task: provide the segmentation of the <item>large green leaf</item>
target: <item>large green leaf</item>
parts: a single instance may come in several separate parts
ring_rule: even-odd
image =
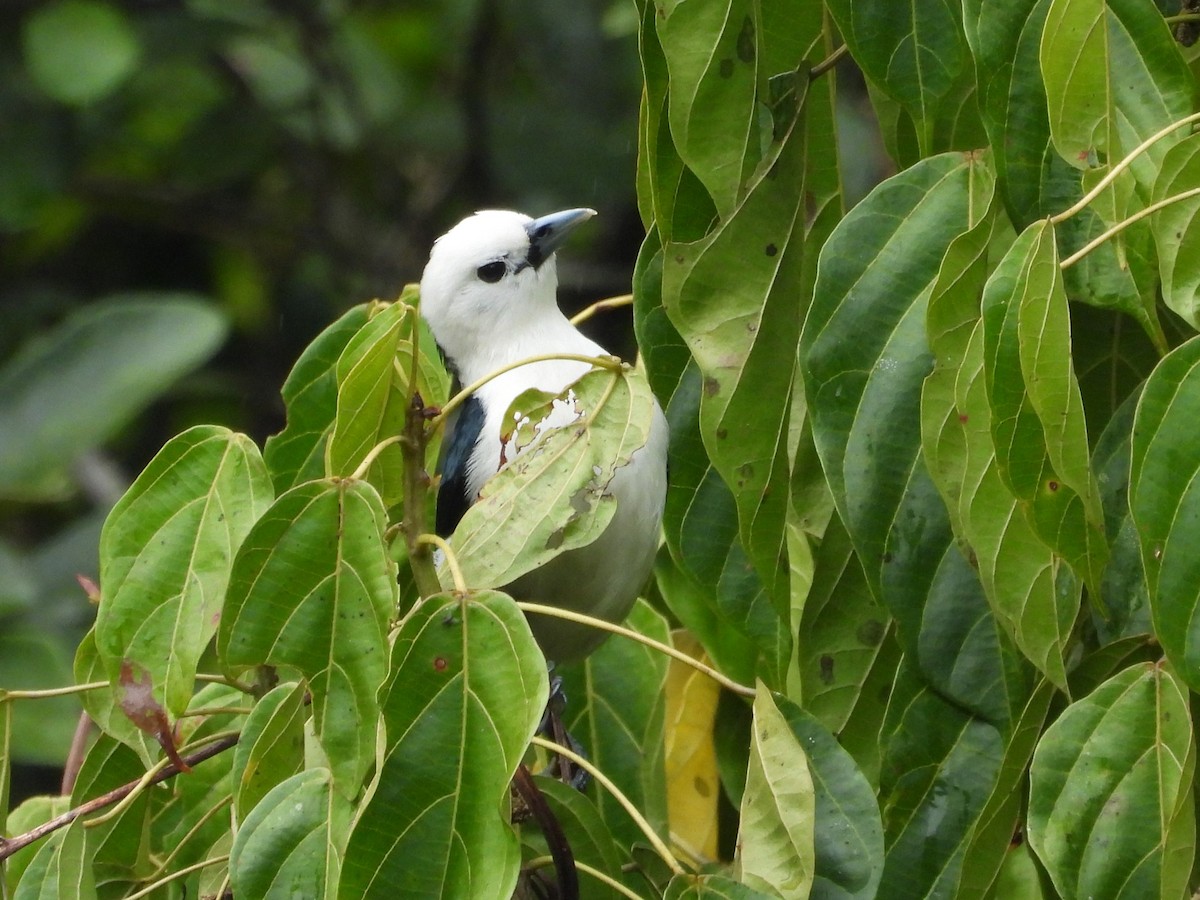
[[[851,757],[816,719],[796,704],[782,697],[776,697],[779,710],[805,754],[815,796],[814,819],[815,870],[810,898],[874,898],[879,890],[884,858],[884,841],[879,809],[874,791]]]
[[[333,479],[304,483],[280,496],[246,538],[235,560],[218,639],[218,651],[226,667],[235,670],[261,665],[292,666],[305,675],[313,696],[314,726],[329,759],[337,787],[350,799],[356,796],[373,759],[378,711],[376,693],[387,676],[387,629],[397,605],[396,567],[387,554],[383,537],[387,519],[378,493],[366,482]]]
[[[947,703],[917,681],[906,665],[900,670],[883,726],[885,745],[880,792],[887,852],[882,883],[895,898],[951,896],[958,881],[973,827],[983,812],[999,776],[1004,754],[1003,740],[996,728]]]
[[[1129,504],[1140,542],[1155,634],[1183,681],[1195,690],[1200,688],[1200,651],[1194,639],[1200,615],[1200,558],[1195,551],[1200,525],[1200,460],[1195,451],[1195,424],[1200,413],[1200,338],[1194,338],[1165,357],[1148,379],[1139,402],[1133,429],[1130,470]]]
[[[613,637],[581,663],[562,671],[567,707],[564,719],[571,734],[583,744],[589,758],[623,791],[661,834],[666,835],[667,815],[663,748],[664,734],[664,690],[669,660],[660,652],[627,638]],[[610,794],[597,790],[594,801],[620,844],[626,848],[646,839]],[[638,602],[625,625],[664,643],[671,643],[668,623],[644,601]]]
[[[111,438],[139,412],[181,376],[212,356],[225,336],[225,320],[211,304],[191,295],[151,294],[108,298],[87,306],[26,347],[0,370],[0,495],[35,498],[65,490],[65,470],[79,454]]]
[[[277,900],[299,897],[326,897],[327,886],[336,885],[339,862],[337,847],[344,842],[351,808],[334,788],[330,770],[317,768],[295,774],[274,787],[251,812],[238,829],[232,848],[229,866],[235,895]]]
[[[97,900],[97,890],[86,845],[83,822],[78,819],[69,826],[54,833],[41,844],[22,875],[12,895],[13,900]]]
[[[353,827],[343,864],[340,898],[388,898],[448,896],[486,900],[510,896],[517,879],[520,854],[517,838],[507,820],[509,782],[543,713],[548,694],[547,668],[524,618],[511,599],[500,593],[484,592],[463,597],[439,595],[426,600],[405,619],[392,648],[392,680],[381,693],[384,736],[375,784]]]
[[[266,440],[263,452],[264,460],[272,476],[277,494],[299,483],[324,476],[326,444],[336,416],[338,387],[336,368],[338,360],[348,343],[369,320],[370,306],[363,304],[349,310],[317,336],[299,357],[282,388],[282,395],[287,411],[287,421],[284,430]]]
[[[185,710],[192,696],[197,663],[217,628],[235,554],[246,534],[271,501],[271,484],[257,447],[245,436],[214,426],[195,426],[167,442],[109,514],[100,540],[100,579],[102,596],[95,625],[95,643],[109,681],[124,696],[148,676],[155,700],[175,715]]]
[[[739,538],[735,496],[706,456],[699,427],[702,379],[698,368],[692,363],[686,370],[665,411],[672,432],[669,448],[670,483],[664,513],[664,532],[672,557],[684,577],[684,589],[690,588],[700,602],[695,605],[698,615],[707,607],[713,628],[695,628],[715,659],[740,663],[735,671],[747,682],[757,673],[771,684],[780,686],[792,646],[787,621],[773,605]],[[745,642],[751,641],[755,652],[743,663]],[[688,624],[696,624],[694,616]]]
[[[922,441],[930,473],[946,501],[957,538],[976,569],[992,611],[1020,650],[1054,682],[1065,687],[1066,677],[1063,656],[1078,600],[1057,590],[1054,561],[1048,548],[1037,538],[999,474],[991,434],[991,413],[984,390],[982,329],[980,325],[980,305],[991,254],[996,251],[998,224],[991,213],[953,242],[948,249],[928,304],[927,329],[938,362],[924,383],[922,398]]]
[[[1042,36],[1040,56],[1043,78],[1047,91],[1050,127],[1055,146],[1062,158],[1077,168],[1087,168],[1097,156],[1105,157],[1116,148],[1109,145],[1112,100],[1108,75],[1108,51],[1105,0],[1051,0]]]
[[[969,59],[962,24],[962,15],[958,4],[944,0],[905,4],[892,3],[887,0],[834,0],[827,5],[855,60],[871,80],[899,102],[915,124],[918,142],[924,153],[934,152],[932,136],[944,102],[954,90]]]
[[[615,473],[648,439],[654,411],[654,399],[644,375],[634,368],[616,372],[605,369],[592,370],[571,387],[572,402],[582,417],[576,426],[552,429],[530,444],[485,484],[477,501],[466,511],[451,540],[467,585],[481,589],[506,585],[562,552],[591,543],[606,529],[615,511],[615,498],[606,490]]]
[[[992,719],[1005,719],[1013,703],[994,687],[1010,678],[1004,648],[976,577],[953,543],[950,518],[922,456],[920,404],[922,383],[933,362],[925,334],[926,303],[936,283],[947,246],[985,212],[993,181],[985,161],[961,154],[946,154],[925,161],[883,183],[842,221],[822,250],[814,303],[802,336],[801,349],[813,434],[840,516],[850,534],[870,588],[895,616],[906,653],[938,689]]]
[[[1028,819],[1030,842],[1062,896],[1130,898],[1184,896],[1190,874],[1192,853],[1173,854],[1177,844],[1195,843],[1192,782],[1196,762],[1187,691],[1166,666],[1145,663],[1124,669],[1086,697],[1072,704],[1044,734],[1033,757]]]
[[[804,749],[766,687],[759,681],[754,707],[754,718],[746,785],[741,802],[736,869],[742,882],[761,890],[773,890],[786,897],[807,897],[812,887],[815,867],[814,833],[816,815],[813,783]]]
[[[337,409],[326,446],[326,472],[332,476],[351,476],[376,445],[401,433],[407,416],[412,392],[417,391],[427,403],[441,403],[449,387],[444,368],[429,358],[432,341],[421,343],[416,366],[413,359],[415,345],[420,342],[421,327],[416,309],[404,301],[368,308],[369,321],[347,342],[336,364]],[[401,501],[404,493],[404,466],[401,448],[395,442],[379,454],[364,476],[379,492],[386,508]],[[430,459],[436,459],[436,443],[428,448]],[[415,371],[416,384],[410,383]]]

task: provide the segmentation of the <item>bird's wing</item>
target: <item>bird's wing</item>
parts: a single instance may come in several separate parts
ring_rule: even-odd
[[[468,484],[468,464],[483,427],[485,416],[483,407],[477,396],[472,395],[447,424],[447,432],[443,444],[440,467],[441,481],[437,496],[435,529],[439,536],[449,537],[473,501]]]

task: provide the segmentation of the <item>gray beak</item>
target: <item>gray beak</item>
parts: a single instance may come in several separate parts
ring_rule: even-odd
[[[589,208],[576,208],[553,213],[535,219],[526,226],[530,242],[528,261],[535,269],[551,256],[576,226],[596,215],[596,211]]]

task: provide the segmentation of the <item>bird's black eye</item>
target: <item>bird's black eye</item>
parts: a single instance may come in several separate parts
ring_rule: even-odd
[[[477,269],[477,276],[481,280],[488,283],[495,283],[502,279],[508,270],[504,262],[497,260],[484,264]]]

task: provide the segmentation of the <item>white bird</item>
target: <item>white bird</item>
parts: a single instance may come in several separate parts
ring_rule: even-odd
[[[602,347],[579,332],[558,308],[555,251],[573,228],[596,214],[590,209],[571,209],[534,219],[512,211],[482,211],[465,219],[435,242],[420,284],[420,308],[452,374],[465,386],[508,364],[542,354],[608,355]],[[556,606],[617,622],[625,618],[650,574],[657,548],[666,490],[667,423],[657,403],[648,440],[615,475],[609,487],[617,506],[611,523],[594,543],[562,554],[505,587],[516,599]],[[503,417],[515,398],[530,387],[558,394],[590,370],[588,363],[553,359],[525,365],[498,376],[477,390],[460,412],[444,444],[436,523],[438,532],[447,537],[501,463]],[[546,657],[556,663],[578,660],[590,652],[606,637],[606,632],[544,616],[530,616],[530,625]],[[550,420],[552,427],[568,423]]]

